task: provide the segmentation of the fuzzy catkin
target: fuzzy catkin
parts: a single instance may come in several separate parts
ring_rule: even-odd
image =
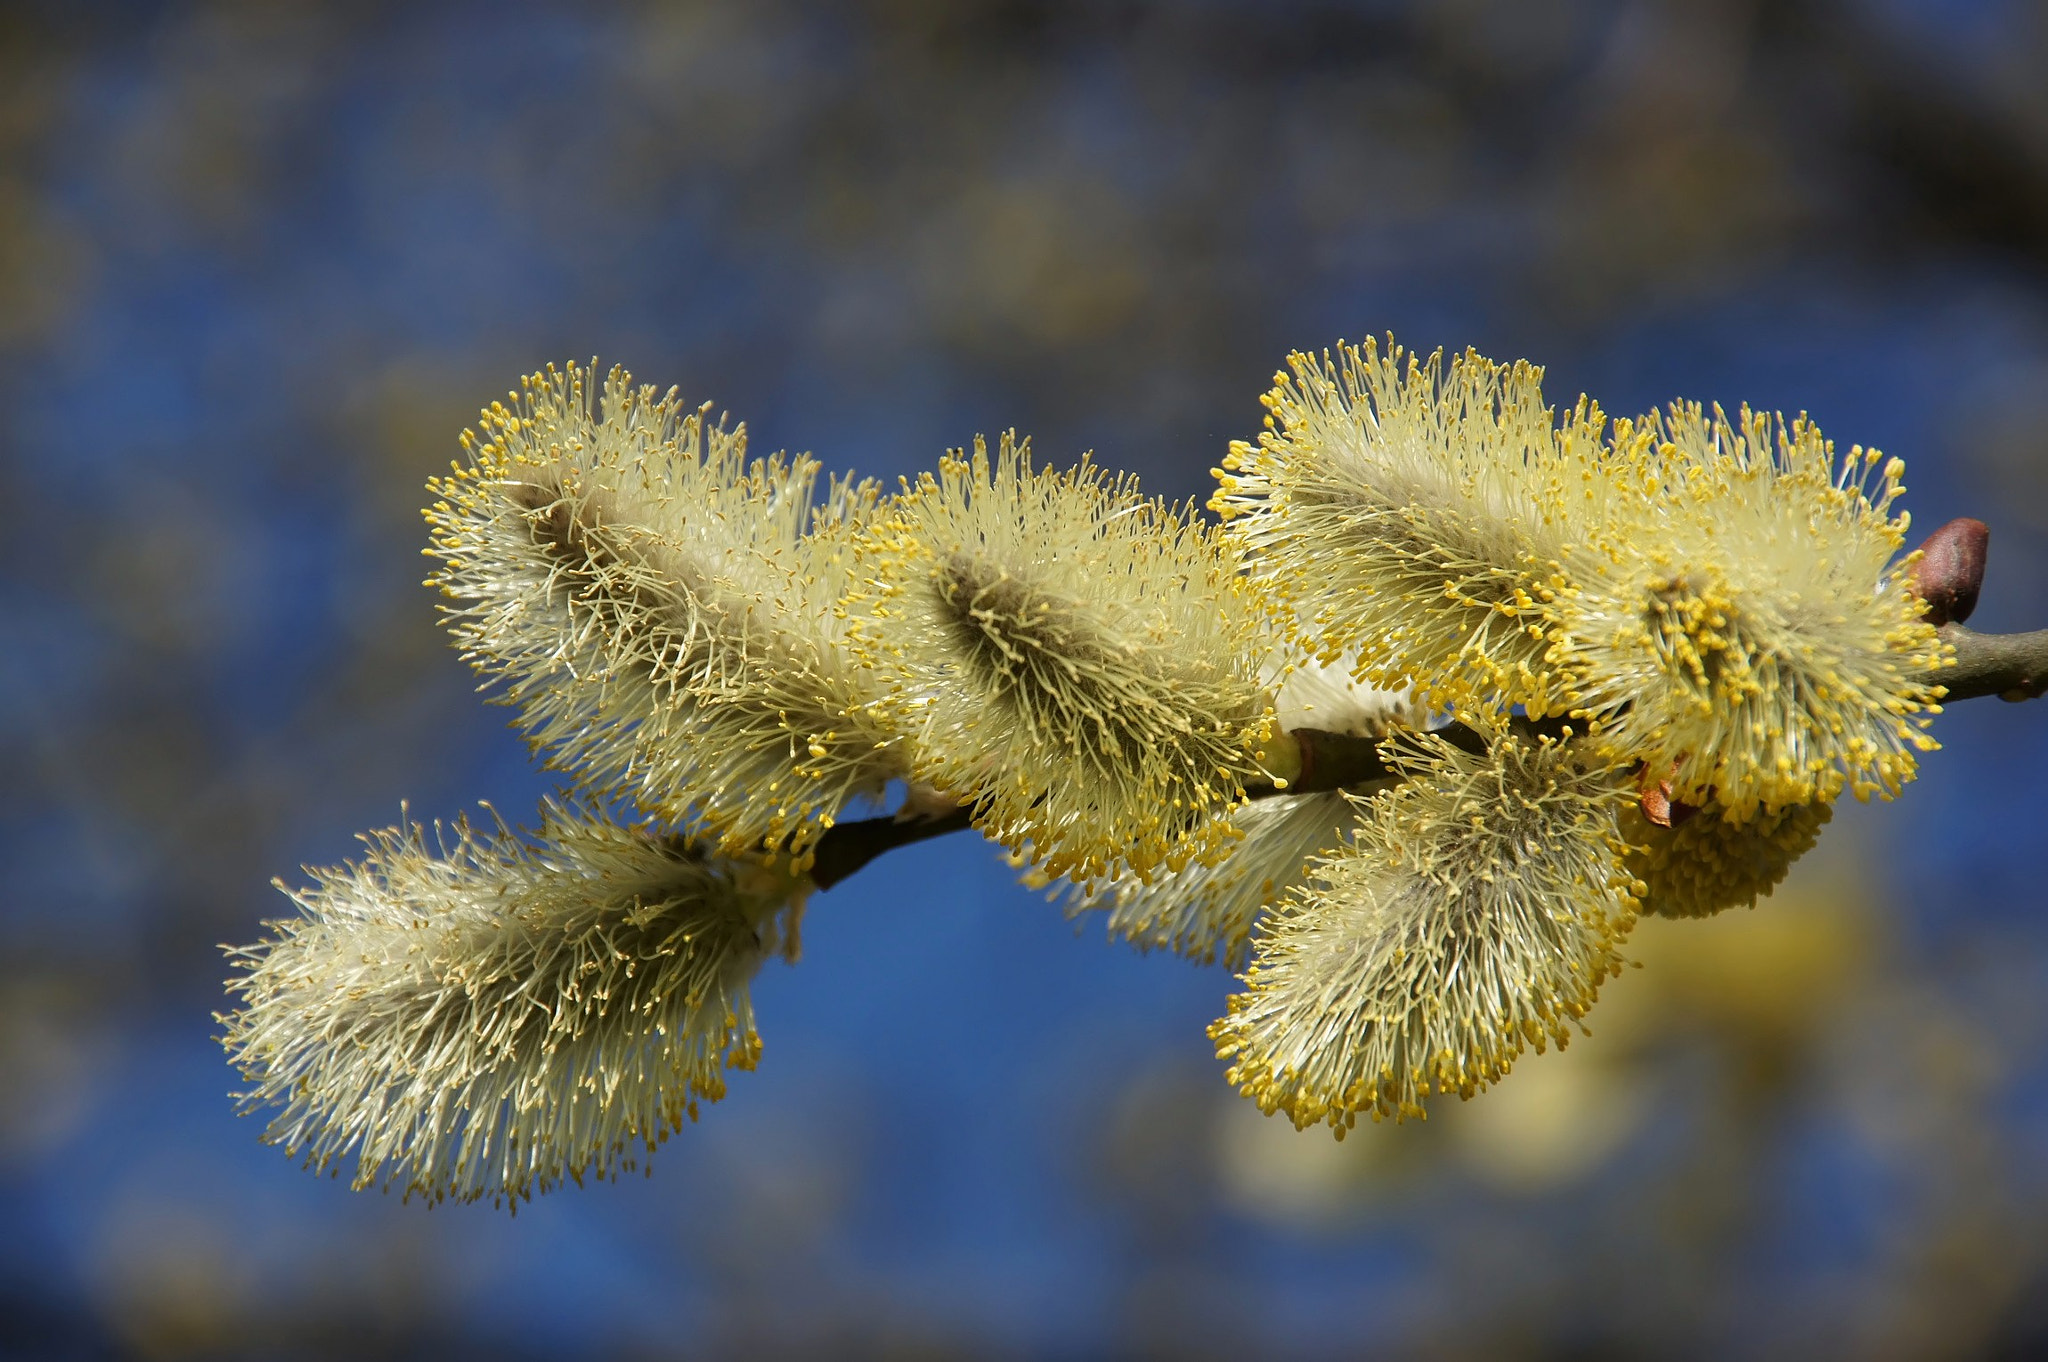
[[[1212,863],[1195,863],[1145,880],[1126,872],[1073,887],[1068,895],[1069,915],[1104,913],[1108,933],[1143,950],[1166,949],[1201,964],[1221,963],[1238,970],[1248,959],[1252,930],[1259,916],[1305,880],[1318,860],[1342,850],[1366,809],[1340,791],[1257,799],[1229,816],[1237,838],[1226,855]]]
[[[1527,364],[1499,366],[1473,353],[1422,360],[1390,342],[1384,350],[1371,340],[1318,356],[1295,353],[1265,399],[1268,426],[1255,443],[1233,442],[1211,504],[1248,555],[1253,578],[1292,607],[1304,646],[1328,660],[1353,648],[1360,676],[1379,685],[1411,688],[1432,705],[1496,708],[1519,703],[1541,711],[1556,697],[1540,611],[1559,557],[1610,497],[1599,449],[1605,417],[1585,400],[1558,424],[1542,401],[1539,370]]]
[[[726,1068],[752,1068],[760,1052],[747,983],[771,954],[793,956],[805,882],[764,863],[724,859],[682,839],[618,825],[598,812],[551,804],[530,839],[501,824],[488,833],[460,821],[435,849],[417,823],[367,835],[362,861],[312,872],[312,886],[289,893],[300,915],[271,923],[272,939],[230,953],[244,972],[228,982],[242,1006],[223,1018],[227,1050],[249,1084],[243,1108],[280,1107],[265,1136],[315,1168],[350,1167],[353,1186],[395,1186],[433,1200],[522,1199],[567,1179],[612,1176],[724,1093]]]
[[[1256,755],[1270,730],[1271,708],[1255,664],[1271,645],[1270,625],[1212,529],[1084,463],[1068,473],[1033,468],[1027,447],[1004,437],[993,457],[981,440],[908,488],[858,546],[866,580],[848,594],[857,647],[889,692],[896,722],[912,734],[915,777],[974,806],[977,825],[991,838],[1037,857],[1044,873],[1088,878],[1121,866],[1141,874],[1217,854],[1229,831],[1219,820],[1263,774]]]
[[[1619,962],[1618,947],[1634,924],[1636,884],[1623,863],[1615,816],[1627,798],[1625,771],[1602,763],[1584,767],[1565,744],[1525,739],[1501,727],[1484,756],[1471,755],[1430,734],[1408,739],[1395,755],[1408,779],[1371,802],[1347,847],[1327,857],[1258,929],[1245,987],[1210,1031],[1231,1082],[1267,1112],[1284,1111],[1299,1128],[1325,1121],[1341,1134],[1358,1116],[1420,1116],[1431,1091],[1470,1095],[1501,1077],[1528,1045],[1562,1044]]]
[[[1287,360],[1257,443],[1233,443],[1212,501],[1221,529],[1095,468],[1039,469],[1014,437],[952,453],[893,499],[802,456],[749,459],[745,435],[616,370],[550,366],[485,413],[427,515],[446,625],[578,800],[546,805],[539,830],[400,827],[369,834],[361,861],[316,871],[265,941],[237,950],[224,1042],[245,1079],[244,1109],[275,1108],[267,1137],[314,1166],[428,1198],[509,1200],[631,1167],[760,1055],[749,984],[769,956],[793,957],[812,855],[849,803],[907,780],[899,823],[971,813],[1043,885],[1062,875],[1069,913],[1102,912],[1113,936],[1246,970],[1211,1038],[1244,1095],[1300,1125],[1421,1116],[1432,1093],[1475,1094],[1530,1048],[1564,1043],[1612,972],[1638,913],[1699,917],[1766,895],[1818,837],[1840,792],[1890,796],[1913,777],[1948,655],[1911,594],[1898,461],[1832,447],[1808,421],[1684,405],[1614,427],[1589,399],[1558,415],[1544,405],[1536,367],[1366,343]],[[1275,728],[1378,738],[1390,777],[1327,794],[1288,790],[1371,768],[1332,737],[1275,742]],[[628,827],[607,809],[627,800],[658,823]],[[1420,730],[1457,717],[1457,739]]]
[[[1674,794],[1692,804],[1716,803],[1734,823],[1783,808],[1831,801],[1846,787],[1860,797],[1894,795],[1916,772],[1916,755],[1937,745],[1924,729],[1934,713],[1944,649],[1903,579],[1909,560],[1894,560],[1908,522],[1888,514],[1904,465],[1856,448],[1841,458],[1810,422],[1743,411],[1735,418],[1682,404],[1618,431],[1618,443],[1645,449],[1641,490],[1605,528],[1565,557],[1564,584],[1547,607],[1553,644],[1548,659],[1563,675],[1572,713],[1591,719],[1609,750],[1669,774]]]
[[[1620,827],[1631,849],[1630,865],[1644,883],[1643,913],[1673,918],[1706,917],[1730,908],[1753,906],[1759,896],[1769,895],[1784,879],[1794,861],[1813,847],[1832,816],[1831,804],[1814,803],[1758,812],[1746,820],[1736,821],[1719,804],[1708,804],[1672,827],[1654,825],[1637,809],[1624,813]]]
[[[614,368],[596,393],[593,372],[574,364],[527,377],[522,396],[484,411],[480,436],[464,433],[469,460],[431,486],[442,499],[428,512],[447,622],[466,658],[503,684],[502,698],[552,764],[602,796],[622,796],[668,821],[703,820],[731,852],[786,846],[800,856],[853,797],[874,794],[904,769],[897,735],[845,643],[836,606],[850,565],[845,542],[877,504],[872,484],[834,482],[816,508],[819,466],[809,458],[747,460],[744,427],[729,430]]]

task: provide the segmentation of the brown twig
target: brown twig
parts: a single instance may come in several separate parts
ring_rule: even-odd
[[[829,889],[887,851],[971,827],[972,808],[963,805],[937,817],[900,821],[892,815],[840,823],[826,831],[817,842],[810,877],[819,890]]]
[[[1956,666],[1943,671],[1940,679],[1949,701],[1996,695],[2010,702],[2039,698],[2048,688],[2048,630],[2009,634],[1986,634],[1973,631],[1956,622],[1941,627],[1939,636],[1956,648]]]
[[[1956,666],[1941,673],[1949,701],[1994,695],[2013,701],[2037,698],[2048,690],[2048,630],[2014,634],[1984,634],[1950,623],[1939,634],[1956,649]],[[889,815],[837,824],[818,840],[811,877],[819,889],[831,888],[886,851],[971,827],[971,809],[963,807],[937,818],[899,822]],[[1386,765],[1379,739],[1299,728],[1283,736],[1300,747],[1300,775],[1284,787],[1263,785],[1245,788],[1247,798],[1348,789],[1398,775]],[[1435,731],[1454,745],[1471,752],[1484,751],[1485,737],[1463,724],[1453,724]],[[1572,721],[1554,718],[1538,721],[1514,720],[1516,727],[1532,734],[1563,737]]]

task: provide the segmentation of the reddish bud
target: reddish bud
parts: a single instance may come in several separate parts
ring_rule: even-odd
[[[1983,521],[1965,517],[1952,520],[1934,530],[1920,546],[1922,558],[1912,569],[1908,584],[1911,590],[1928,604],[1924,619],[1937,626],[1966,620],[1975,608],[1985,569],[1989,531]]]
[[[1654,825],[1667,828],[1682,824],[1699,812],[1701,807],[1674,798],[1672,782],[1667,778],[1655,784],[1642,787],[1640,791],[1640,805],[1645,818]],[[1644,771],[1644,763],[1637,763],[1638,776]],[[1671,770],[1675,773],[1678,763],[1673,761]]]

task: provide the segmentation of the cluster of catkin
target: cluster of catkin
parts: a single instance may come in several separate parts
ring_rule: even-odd
[[[457,825],[434,846],[416,825],[370,835],[364,860],[314,874],[271,939],[241,951],[225,1042],[249,1083],[245,1105],[282,1107],[269,1136],[312,1163],[433,1198],[510,1198],[629,1166],[759,1055],[747,984],[769,955],[793,956],[813,859],[841,814],[901,784],[904,819],[966,806],[975,826],[1125,940],[1243,968],[1243,987],[1211,1032],[1234,1085],[1300,1124],[1419,1114],[1429,1092],[1474,1093],[1585,1015],[1640,911],[1692,917],[1755,901],[1815,839],[1840,793],[1893,795],[1925,749],[1943,651],[1904,579],[1898,461],[1832,448],[1808,422],[1686,406],[1611,424],[1590,401],[1554,417],[1530,368],[1367,344],[1289,360],[1256,444],[1233,444],[1212,503],[1220,525],[1092,467],[1045,470],[1012,438],[955,452],[892,496],[868,482],[825,480],[809,457],[748,459],[744,435],[618,371],[551,367],[485,413],[428,514],[448,627],[573,793],[528,833]],[[1304,729],[1381,738],[1386,777],[1350,790],[1292,792]]]

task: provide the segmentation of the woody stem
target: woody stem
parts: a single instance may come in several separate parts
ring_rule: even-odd
[[[2036,698],[2048,690],[2048,630],[2011,634],[1984,634],[1951,622],[1940,629],[1940,637],[1955,648],[1956,666],[1942,670],[1941,681],[1951,701],[1995,695],[2012,702]],[[841,823],[826,831],[816,845],[811,877],[819,889],[829,889],[889,850],[971,827],[971,810],[963,806],[937,818],[899,822],[891,815]],[[1300,775],[1285,786],[1267,785],[1247,787],[1244,792],[1249,799],[1348,788],[1396,775],[1385,762],[1378,739],[1303,728],[1281,735],[1282,741],[1298,748]],[[1470,752],[1484,751],[1485,739],[1474,729],[1455,723],[1435,731],[1445,740]],[[1517,719],[1514,726],[1533,734],[1561,737],[1571,721],[1555,718],[1538,721]]]

